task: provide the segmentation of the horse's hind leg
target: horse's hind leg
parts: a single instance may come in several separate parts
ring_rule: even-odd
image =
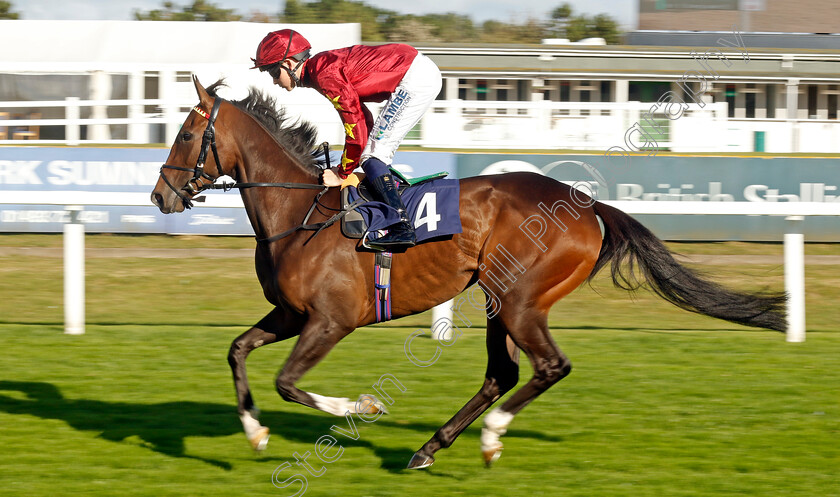
[[[515,342],[528,356],[534,371],[532,378],[499,407],[493,410],[485,416],[481,440],[485,463],[489,465],[501,455],[502,445],[499,439],[506,431],[514,416],[538,396],[571,372],[571,363],[556,345],[550,334],[547,323],[547,316],[539,311],[534,309],[516,313],[508,313],[512,323],[508,326],[519,331],[511,335]]]
[[[488,354],[488,362],[484,383],[478,393],[442,427],[434,435],[412,458],[408,466],[409,469],[418,469],[430,466],[434,461],[433,454],[439,449],[449,447],[460,433],[483,413],[499,398],[515,386],[518,380],[519,363],[519,349],[514,345],[501,321],[495,318],[488,321],[486,345]]]
[[[228,361],[232,371],[238,402],[238,412],[246,434],[254,450],[263,450],[267,444],[269,431],[267,427],[260,425],[257,419],[258,415],[258,410],[255,405],[249,387],[246,368],[246,359],[250,352],[262,346],[290,338],[299,334],[299,327],[293,326],[286,322],[283,312],[279,309],[274,309],[253,327],[238,337],[232,342],[228,355]]]

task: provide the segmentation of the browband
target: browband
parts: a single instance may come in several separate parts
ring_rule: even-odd
[[[209,114],[198,106],[196,106],[192,109],[201,116],[209,120],[210,118]]]

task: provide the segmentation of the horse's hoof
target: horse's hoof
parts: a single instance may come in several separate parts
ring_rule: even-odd
[[[425,456],[415,452],[406,469],[421,469],[426,468],[430,466],[434,463],[434,458],[430,456]]]
[[[498,447],[491,449],[482,451],[483,458],[485,463],[485,466],[489,468],[492,464],[500,458],[502,451],[503,446],[499,445]]]
[[[263,451],[266,447],[270,436],[269,433],[269,428],[265,427],[261,427],[249,441],[254,451],[259,452]]]
[[[380,413],[385,414],[389,414],[389,412],[386,408],[385,405],[380,402],[375,403],[377,404],[372,404],[370,407],[368,414],[375,414]]]
[[[366,395],[361,395],[356,403],[357,407],[363,400],[366,407],[365,412],[359,414],[364,414],[371,415],[380,413],[385,414],[390,414],[383,402],[379,401],[379,400],[372,396]],[[372,402],[368,399],[373,399],[373,402]]]

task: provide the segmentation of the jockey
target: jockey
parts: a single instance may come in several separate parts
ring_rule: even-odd
[[[269,33],[258,46],[254,67],[269,73],[274,83],[289,91],[297,87],[314,88],[327,98],[339,113],[346,134],[344,151],[339,165],[323,172],[322,181],[325,186],[340,186],[345,178],[360,164],[373,188],[376,199],[394,208],[400,214],[400,221],[389,227],[387,234],[369,243],[375,248],[408,247],[415,245],[415,234],[389,168],[397,148],[406,135],[419,121],[441,90],[441,74],[435,63],[412,47],[404,44],[389,44],[377,46],[359,45],[321,52],[310,58],[311,44],[296,31],[284,29]],[[387,100],[375,123],[371,114],[362,102],[379,102]]]

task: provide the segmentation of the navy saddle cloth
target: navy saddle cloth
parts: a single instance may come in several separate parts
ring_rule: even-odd
[[[414,226],[418,243],[430,239],[462,233],[459,205],[460,185],[457,179],[437,179],[410,186],[401,183],[399,190],[409,218]],[[369,241],[380,236],[377,232],[400,221],[396,210],[381,202],[371,200],[372,196],[368,190],[366,181],[362,181],[358,187],[348,186],[341,191],[343,209],[361,199],[365,203],[347,214],[342,220],[341,226],[343,234],[350,238],[360,239],[367,231]]]

